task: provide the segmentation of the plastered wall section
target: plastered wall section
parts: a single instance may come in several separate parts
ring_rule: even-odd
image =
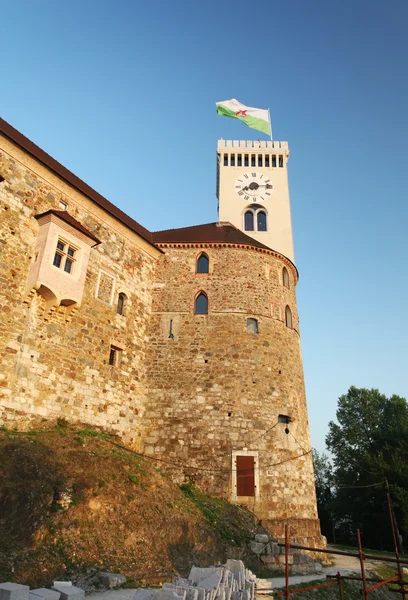
[[[179,471],[180,477],[198,482],[212,493],[246,504],[260,518],[273,524],[274,532],[281,535],[284,522],[290,522],[297,539],[317,544],[321,542],[317,512],[306,403],[295,291],[296,271],[283,257],[250,249],[227,247],[165,247],[165,256],[157,271],[147,353],[149,398],[145,419],[146,432],[144,451],[162,459]],[[233,486],[233,453],[258,452],[259,462],[259,489],[254,497],[237,497]],[[209,315],[194,315],[194,299],[201,290],[209,296]],[[196,259],[204,249],[210,258],[210,273],[196,274]],[[246,332],[246,318],[257,318],[259,330],[257,336]],[[293,317],[293,330],[285,326],[285,305],[290,306]],[[282,266],[288,267],[291,289],[282,286]],[[278,423],[278,414],[290,415],[289,434],[285,434],[285,424]],[[174,339],[169,337],[171,320]]]
[[[6,140],[1,138],[0,153],[0,174],[6,179],[0,185],[0,308],[2,317],[0,327],[0,424],[22,427],[39,419],[62,417],[72,421],[84,422],[120,433],[127,442],[135,446],[139,445],[146,393],[145,376],[145,358],[146,330],[151,308],[151,289],[155,265],[160,253],[137,235]],[[25,290],[40,227],[33,216],[53,208],[60,211],[59,201],[66,202],[69,213],[101,240],[102,244],[91,250],[84,285],[82,304],[78,309],[62,306],[47,311],[44,299],[32,289],[27,295]],[[128,297],[124,316],[116,313],[117,296],[121,291]],[[109,365],[110,345],[119,349],[120,360],[116,366]]]

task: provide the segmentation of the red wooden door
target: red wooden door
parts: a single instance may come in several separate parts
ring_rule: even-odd
[[[254,461],[254,456],[236,456],[237,480],[237,496],[255,496],[255,484]]]

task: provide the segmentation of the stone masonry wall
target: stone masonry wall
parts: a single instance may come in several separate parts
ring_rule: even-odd
[[[149,399],[145,417],[145,451],[173,465],[182,465],[183,476],[199,482],[212,493],[244,503],[273,528],[273,534],[282,535],[284,521],[290,522],[297,539],[321,544],[319,523],[317,517],[313,471],[310,444],[295,293],[296,272],[289,262],[276,254],[237,247],[186,247],[164,247],[166,254],[158,266],[154,291],[149,345],[147,350]],[[258,453],[258,489],[255,497],[235,497],[232,454],[244,450]],[[205,291],[209,300],[209,315],[194,315],[194,299],[199,291]],[[210,273],[196,274],[196,259],[204,249],[210,258]],[[256,336],[246,331],[246,318],[258,318],[259,332]],[[286,304],[290,306],[293,316],[293,330],[285,326],[284,317]],[[290,276],[290,290],[282,285],[282,267],[287,266]],[[285,424],[277,422],[279,414],[290,415],[289,434],[285,433]],[[174,339],[169,337],[171,319]]]
[[[118,432],[131,444],[138,446],[146,392],[144,380],[146,328],[151,308],[151,287],[155,264],[161,253],[146,242],[6,140],[2,139],[0,147],[0,175],[6,179],[0,185],[0,307],[2,316],[0,327],[0,424],[24,427],[35,419],[64,417],[69,420],[85,422]],[[82,305],[75,311],[63,306],[46,311],[44,299],[33,290],[26,298],[24,292],[39,228],[35,215],[51,209],[61,210],[59,204],[61,200],[67,203],[69,213],[101,240],[102,244],[91,250]],[[108,364],[111,343],[122,350],[120,364],[113,366]],[[124,316],[116,313],[118,292],[126,293],[128,299]],[[99,281],[99,295],[95,296]]]

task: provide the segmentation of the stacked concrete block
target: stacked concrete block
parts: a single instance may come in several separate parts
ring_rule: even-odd
[[[202,568],[193,566],[187,579],[179,577],[174,578],[173,583],[164,583],[162,588],[158,590],[148,589],[138,589],[135,594],[133,600],[254,600],[256,576],[246,568],[241,560],[228,560],[226,565]]]
[[[80,588],[73,586],[71,582],[67,581],[54,581],[54,584],[51,590],[46,588],[38,588],[33,590],[29,590],[29,586],[8,582],[0,584],[0,600],[85,600],[85,592]]]
[[[39,589],[30,590],[29,600],[60,600],[61,595],[59,591],[51,590],[44,588],[37,588]]]
[[[28,600],[29,594],[29,586],[22,585],[10,582],[0,583],[0,600]]]
[[[75,586],[70,582],[54,581],[54,585],[52,586],[52,590],[60,593],[60,600],[85,600],[85,594],[84,590]]]

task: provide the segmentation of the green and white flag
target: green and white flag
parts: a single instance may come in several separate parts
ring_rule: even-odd
[[[217,114],[238,119],[245,123],[249,127],[258,130],[268,135],[272,135],[269,110],[245,106],[237,100],[233,98],[233,99],[216,103],[217,109]]]

